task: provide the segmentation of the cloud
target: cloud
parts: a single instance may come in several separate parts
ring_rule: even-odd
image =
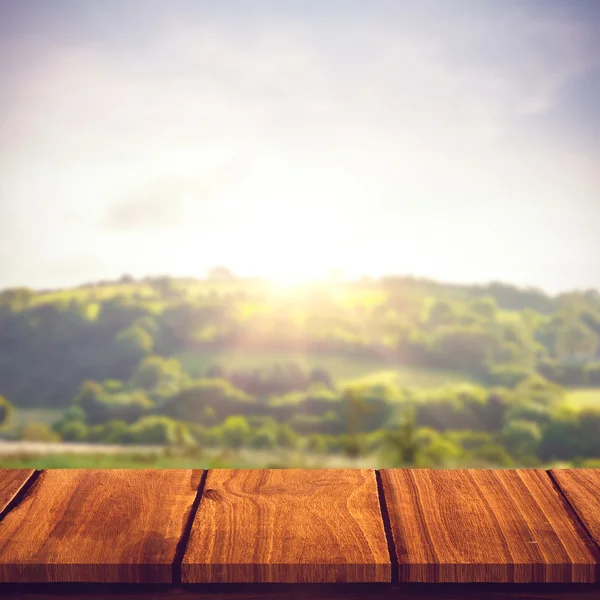
[[[153,185],[138,196],[112,205],[109,209],[105,225],[112,230],[129,230],[139,228],[167,228],[182,222],[185,216],[182,212],[184,208],[184,192],[178,181]]]
[[[324,26],[281,19],[268,22],[252,34],[240,35],[239,30],[210,20],[205,24],[168,21],[161,35],[136,52],[114,54],[104,46],[57,44],[29,69],[14,75],[11,91],[11,112],[28,113],[24,129],[57,121],[65,130],[46,133],[70,151],[95,146],[98,151],[111,148],[118,140],[135,151],[157,144],[201,143],[206,139],[275,141],[335,144],[335,137],[362,128],[390,131],[431,127],[439,135],[483,135],[503,131],[518,114],[534,114],[552,108],[562,86],[586,69],[591,59],[580,40],[588,29],[579,23],[567,24],[518,11],[497,9],[483,17],[465,17],[455,28],[445,29],[433,21],[398,30],[398,20],[391,22],[341,20],[334,34]]]
[[[207,255],[220,244],[249,262],[256,237],[272,254],[271,230],[286,227],[281,239],[298,246],[308,239],[329,239],[331,248],[352,248],[352,240],[381,238],[382,262],[425,243],[434,265],[446,240],[442,258],[454,253],[457,261],[476,243],[481,250],[480,266],[504,251],[502,243],[479,244],[493,233],[501,241],[524,229],[550,252],[553,237],[568,230],[569,245],[582,251],[588,238],[595,159],[565,127],[561,116],[573,109],[565,103],[564,90],[598,63],[591,50],[594,24],[578,15],[532,9],[533,4],[518,2],[465,3],[462,11],[446,2],[413,4],[375,3],[367,10],[324,9],[300,17],[277,9],[258,11],[250,18],[197,11],[179,15],[159,3],[150,5],[152,28],[145,27],[140,12],[114,22],[98,19],[88,33],[61,19],[61,36],[39,26],[34,32],[18,30],[2,42],[12,66],[3,70],[5,83],[0,101],[0,202],[11,206],[0,228],[0,244],[34,247],[42,239],[50,252],[77,252],[69,228],[80,228],[78,240],[94,239],[98,248],[113,247],[115,264],[124,255],[125,237],[135,249],[136,268],[145,269],[143,260],[183,261],[163,248],[178,243],[196,253],[199,238]],[[247,240],[238,248],[229,242],[233,239]],[[543,137],[534,129],[544,119]],[[524,242],[513,251],[524,257]]]
[[[218,206],[220,198],[225,203],[227,193],[239,185],[247,176],[237,163],[230,161],[208,169],[203,165],[198,166],[199,173],[172,173],[165,177],[140,184],[129,191],[127,195],[114,201],[108,206],[104,223],[107,228],[114,231],[184,229],[195,219],[201,218],[204,224],[211,225],[218,224],[220,215],[214,209]]]

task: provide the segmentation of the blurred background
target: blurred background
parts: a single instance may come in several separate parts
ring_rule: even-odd
[[[422,0],[410,2],[138,1],[0,0],[0,467],[495,467],[600,466],[600,68],[600,3],[593,0]]]

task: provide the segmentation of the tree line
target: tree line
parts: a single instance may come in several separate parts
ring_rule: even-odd
[[[54,428],[33,427],[23,437],[118,443],[149,443],[260,448],[291,447],[356,455],[393,448],[428,464],[467,459],[503,464],[556,460],[582,460],[599,458],[600,415],[596,409],[576,410],[566,404],[563,386],[600,386],[600,296],[595,292],[577,292],[551,297],[537,290],[524,290],[500,284],[485,286],[454,286],[409,277],[311,286],[288,296],[275,294],[266,282],[238,280],[222,274],[217,281],[174,280],[165,277],[86,285],[74,290],[37,292],[20,288],[0,292],[0,392],[7,400],[0,402],[0,422],[7,417],[11,407],[60,407],[68,410]],[[409,389],[387,382],[340,388],[330,373],[321,368],[308,370],[292,361],[281,361],[268,367],[243,369],[212,363],[200,373],[183,369],[181,356],[228,348],[267,349],[283,353],[298,350],[437,369],[461,371],[477,383],[432,390]]]

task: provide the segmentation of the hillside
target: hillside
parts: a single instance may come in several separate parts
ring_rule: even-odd
[[[600,456],[598,441],[600,370],[600,295],[592,290],[551,297],[536,289],[522,289],[498,283],[485,286],[459,286],[406,277],[281,287],[261,280],[239,280],[223,269],[207,280],[183,280],[164,277],[85,284],[75,289],[44,291],[13,289],[0,292],[0,393],[17,411],[4,435],[15,438],[118,443],[137,443],[266,448],[304,445],[318,451],[360,454],[388,447],[402,460],[405,442],[389,442],[390,431],[420,439],[425,465],[471,458],[501,465],[516,461],[592,459]],[[36,414],[43,415],[32,424],[18,410]]]

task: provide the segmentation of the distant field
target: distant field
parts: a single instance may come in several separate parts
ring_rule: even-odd
[[[339,380],[341,385],[353,383],[395,383],[402,387],[409,387],[423,389],[431,389],[441,387],[447,384],[478,383],[474,378],[462,373],[453,371],[433,370],[428,369],[404,366],[397,366],[390,369],[371,371],[367,374]]]
[[[38,294],[34,297],[32,302],[34,305],[57,301],[74,300],[84,301],[92,299],[99,300],[104,300],[112,298],[116,296],[124,296],[131,297],[135,295],[140,297],[151,298],[156,296],[156,292],[149,285],[141,283],[134,283],[130,284],[120,284],[106,285],[94,287],[60,290]]]
[[[381,360],[344,357],[337,355],[271,352],[230,349],[222,351],[189,353],[177,355],[183,367],[195,377],[202,377],[210,366],[218,364],[227,369],[249,368],[265,366],[292,361],[306,369],[320,367],[328,371],[334,380],[342,384],[349,381],[366,378],[377,381],[388,380],[397,380],[400,385],[411,386],[422,388],[433,388],[449,383],[474,382],[473,378],[461,373],[410,367],[403,365],[392,365]]]
[[[132,448],[129,453],[119,452],[110,452],[111,446],[105,446],[105,453],[101,451],[94,454],[87,453],[84,444],[81,453],[61,452],[38,454],[23,452],[11,455],[0,455],[0,468],[33,468],[40,469],[63,468],[155,468],[159,469],[172,468],[265,468],[292,467],[319,468],[376,468],[380,466],[380,456],[364,456],[358,459],[351,459],[342,455],[320,455],[307,453],[303,451],[288,451],[270,452],[250,450],[242,450],[238,452],[225,452],[221,450],[205,450],[200,456],[170,455],[159,449],[156,453],[140,452]]]
[[[594,406],[592,407],[600,407],[600,388],[584,388],[582,389],[577,389],[569,390],[567,396],[568,402],[579,408]]]
[[[24,408],[20,409],[15,409],[12,415],[11,420],[9,425],[10,429],[19,429],[23,426],[29,423],[42,423],[50,425],[59,420],[60,420],[64,412],[63,409],[29,408]]]

